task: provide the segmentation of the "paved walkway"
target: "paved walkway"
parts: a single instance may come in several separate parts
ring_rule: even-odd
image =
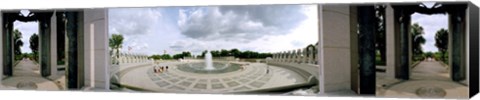
[[[416,98],[468,98],[468,86],[457,82],[451,81],[449,74],[449,69],[440,62],[436,61],[422,61],[416,66],[411,70],[410,80],[404,81],[402,80],[385,78],[385,73],[377,73],[377,96],[388,97]]]
[[[132,69],[130,68],[121,71],[125,73],[120,76],[120,83],[122,84],[155,91],[160,92],[168,92],[201,93],[220,93],[237,92],[261,89],[305,83],[306,79],[294,72],[280,67],[270,66],[270,73],[266,74],[266,64],[262,63],[249,63],[249,65],[244,66],[245,69],[226,73],[214,74],[204,74],[185,72],[178,69],[176,65],[186,63],[184,62],[166,62],[159,64],[162,66],[169,66],[168,71],[161,73],[153,73],[153,65],[148,65]]]
[[[22,60],[14,67],[13,72],[13,76],[7,78],[1,81],[1,85],[2,84],[4,88],[1,89],[13,89],[32,90],[61,90],[61,88],[57,84],[59,83],[56,83],[50,79],[48,79],[41,77],[39,70],[39,66],[34,62],[30,60],[27,59],[23,59],[25,60]]]

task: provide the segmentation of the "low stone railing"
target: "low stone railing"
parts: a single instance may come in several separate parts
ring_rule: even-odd
[[[268,64],[286,68],[301,74],[302,77],[308,78],[313,76],[317,78],[319,77],[319,68],[318,62],[317,51],[315,47],[314,46],[310,46],[306,48],[292,50],[274,53],[272,58],[267,58],[266,61]]]
[[[118,55],[116,54],[112,54],[112,63],[118,65],[122,64],[135,63],[143,63],[152,62],[152,59],[149,59],[147,55],[132,53],[119,53]]]
[[[119,84],[120,80],[120,76],[121,78],[124,73],[127,73],[123,71],[129,71],[129,69],[136,68],[136,67],[145,66],[151,64],[153,64],[153,60],[148,58],[148,57],[149,56],[140,54],[132,53],[123,53],[115,54],[115,53],[111,55],[112,63],[112,64],[110,67],[110,80],[112,84]]]
[[[273,56],[271,60],[273,62],[293,63],[299,63],[312,64],[317,65],[318,63],[317,51],[315,47],[311,46],[306,48],[301,49],[285,51],[274,53],[273,52]]]

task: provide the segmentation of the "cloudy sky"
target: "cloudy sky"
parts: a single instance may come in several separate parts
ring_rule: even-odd
[[[21,51],[25,53],[31,53],[31,50],[29,46],[30,45],[29,40],[31,36],[35,33],[39,34],[38,33],[38,23],[36,22],[25,22],[15,21],[14,24],[14,28],[19,30],[22,34],[22,39],[21,39],[24,44],[21,48]]]
[[[194,54],[198,54],[207,49],[213,50],[238,48],[242,51],[247,50],[262,52],[275,52],[296,49],[305,47],[309,44],[315,44],[318,40],[317,10],[315,5],[250,5],[248,6],[219,6],[197,7],[168,7],[146,8],[117,8],[109,10],[109,28],[110,34],[122,34],[125,39],[122,51],[128,52],[128,48],[131,47],[130,52],[149,54],[163,54],[165,50],[169,54],[175,54],[184,51],[189,51]]]
[[[274,52],[302,48],[309,44],[313,44],[318,41],[317,16],[317,10],[315,5],[251,5],[247,6],[219,6],[197,7],[168,7],[146,8],[113,8],[109,10],[109,28],[110,34],[121,34],[125,36],[124,46],[121,51],[127,52],[129,47],[133,48],[129,52],[148,54],[161,54],[165,51],[170,54],[174,54],[183,51],[189,51],[197,54],[204,50],[209,49],[213,50],[237,48],[241,50],[249,50],[263,52]],[[418,23],[423,27],[425,32],[424,36],[427,41],[423,47],[424,51],[438,51],[434,44],[434,40],[435,32],[441,28],[447,28],[448,22],[447,15],[424,15],[416,13],[412,15],[412,23]],[[32,22],[27,23],[15,21],[14,28],[22,31],[22,40],[25,44],[21,48],[23,52],[31,52],[28,40],[33,33],[38,33],[38,22]]]

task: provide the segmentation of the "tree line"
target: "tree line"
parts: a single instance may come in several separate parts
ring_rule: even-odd
[[[234,49],[228,50],[224,49],[218,50],[213,50],[209,52],[212,54],[212,57],[225,57],[232,56],[238,58],[264,58],[271,57],[274,55],[270,53],[263,53],[252,51],[246,50],[248,51],[241,51],[235,48]],[[206,49],[205,52],[204,50],[200,56],[200,57],[204,57],[207,52]]]
[[[263,53],[251,51],[241,51],[235,48],[235,49],[228,50],[224,49],[218,50],[212,50],[211,53],[213,57],[222,57],[233,56],[237,58],[265,58],[274,56],[270,53]],[[119,51],[122,47],[123,41],[124,39],[122,35],[120,34],[112,34],[109,40],[109,47],[111,48],[110,53],[111,55],[115,53],[116,54],[118,54],[114,56],[118,57]],[[155,54],[148,57],[156,60],[161,59],[176,59],[188,57],[192,57],[192,54],[189,52],[185,51],[183,52],[178,54],[174,54],[173,56],[169,54]],[[207,51],[203,51],[201,55],[198,56],[200,57],[204,57]]]
[[[212,54],[212,57],[231,57],[249,59],[253,58],[257,59],[261,59],[274,56],[270,53],[262,53],[251,51],[241,51],[235,48],[235,49],[228,50],[224,49],[218,50],[213,50],[209,52]],[[178,54],[174,54],[172,57],[170,54],[164,54],[160,55],[158,54],[152,55],[148,58],[151,58],[157,60],[161,59],[165,60],[174,59],[178,59],[188,57],[192,57],[192,56],[191,52],[185,51],[183,52]],[[197,56],[198,57],[203,58],[207,52],[206,50],[204,51],[203,51],[201,55]]]

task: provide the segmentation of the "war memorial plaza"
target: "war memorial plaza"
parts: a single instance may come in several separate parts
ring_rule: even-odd
[[[374,6],[364,5],[331,4],[318,6],[319,22],[319,42],[315,47],[298,49],[281,52],[272,52],[274,57],[252,61],[246,61],[232,57],[228,58],[186,58],[179,60],[151,60],[145,55],[134,53],[122,53],[109,55],[108,40],[107,9],[63,10],[31,10],[35,16],[18,15],[19,11],[1,11],[1,51],[3,55],[0,60],[2,76],[0,88],[5,89],[22,89],[18,84],[35,84],[26,89],[51,90],[84,90],[107,91],[132,91],[178,93],[264,93],[286,91],[307,88],[315,95],[326,95],[347,96],[370,95],[384,97],[410,97],[435,96],[449,98],[468,98],[468,91],[470,66],[478,66],[478,63],[471,63],[469,54],[476,51],[468,51],[470,40],[469,36],[472,32],[469,25],[469,15],[472,11],[471,6],[463,3],[455,4],[446,3],[437,8],[421,8],[418,3],[410,3],[406,4],[387,4],[386,12],[387,62],[386,66],[376,66],[374,62],[374,30],[372,21],[374,14]],[[448,13],[450,17],[449,22],[451,35],[449,35],[449,66],[437,61],[423,61],[413,65],[408,33],[410,22],[410,15],[414,12],[427,14]],[[40,60],[38,64],[27,59],[14,64],[12,45],[12,24],[14,20],[27,21],[38,21],[40,27]],[[66,59],[65,71],[59,71],[56,62],[56,38],[60,37],[59,33],[64,35],[67,54]],[[169,69],[160,73],[153,71],[154,67],[169,65]],[[418,93],[420,88],[436,92],[423,94]],[[376,68],[384,68],[386,72],[376,72]],[[356,27],[357,23],[361,27]]]

